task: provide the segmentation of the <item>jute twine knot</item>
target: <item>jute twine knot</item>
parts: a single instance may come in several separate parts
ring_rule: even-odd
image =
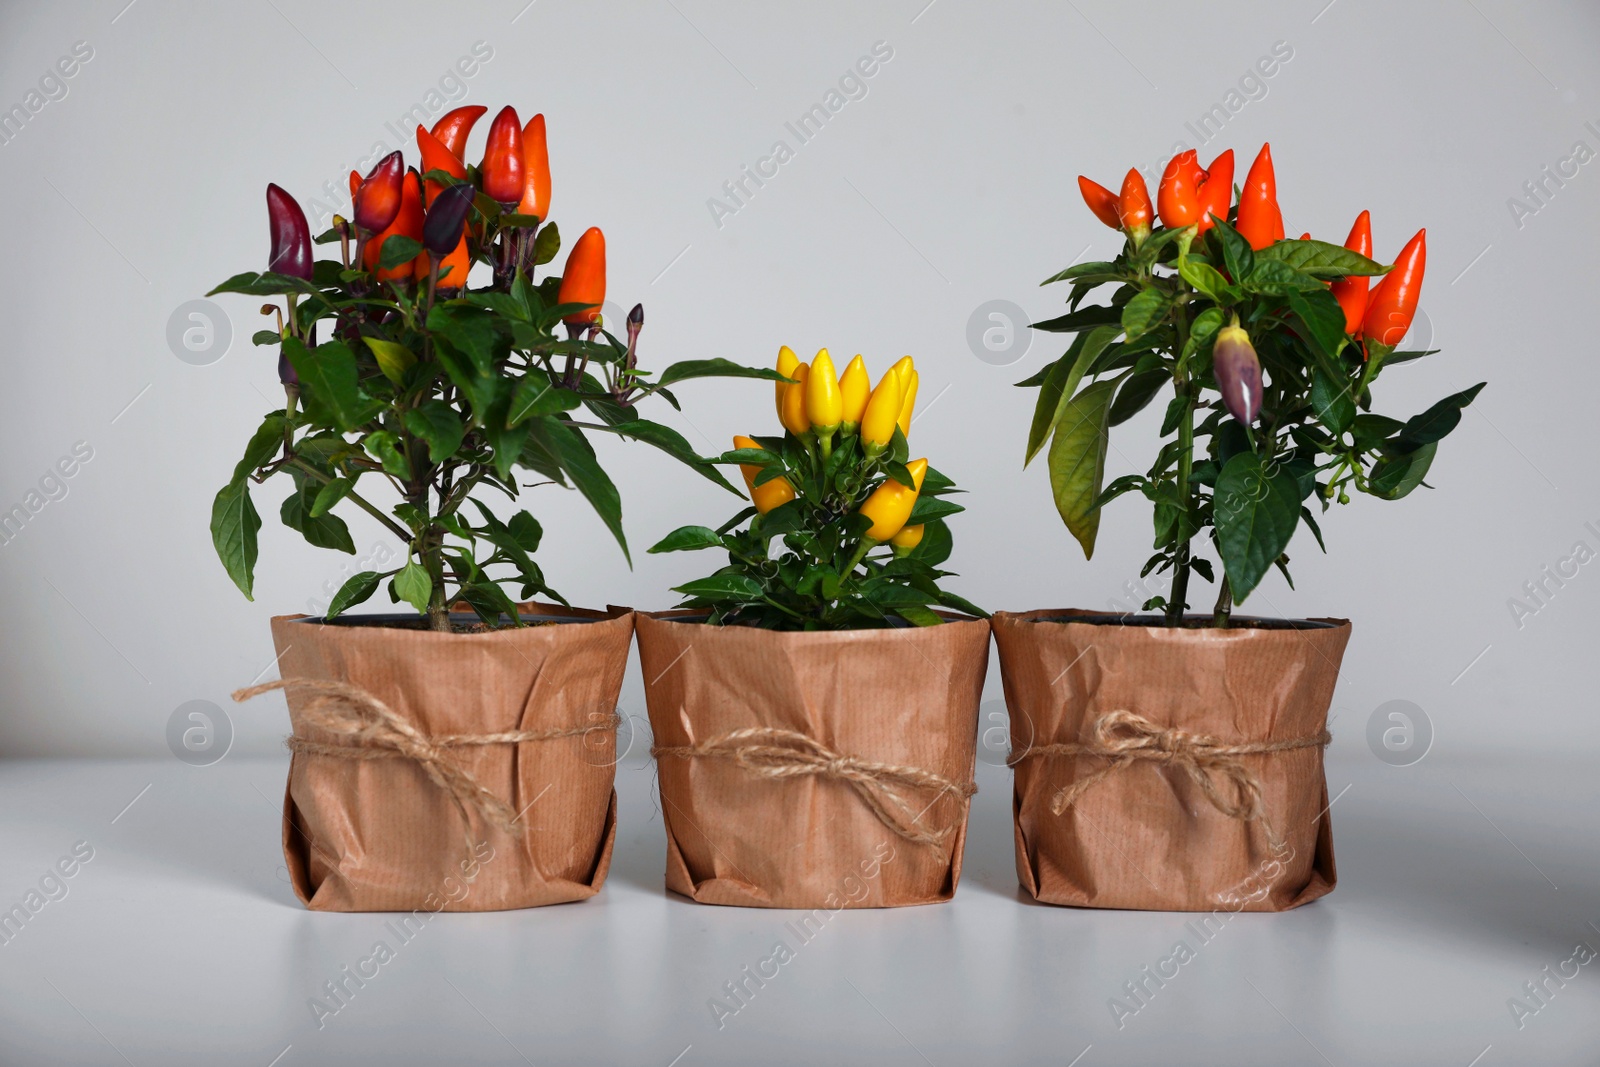
[[[869,761],[835,752],[805,734],[780,728],[752,727],[728,732],[696,745],[652,747],[655,757],[728,759],[750,774],[773,780],[813,775],[847,783],[882,823],[905,840],[934,845],[947,839],[954,831],[954,825],[934,831],[917,826],[921,817],[941,796],[950,795],[964,802],[978,791],[973,782],[960,783],[919,767]],[[927,805],[915,813],[897,789],[934,795]]]
[[[241,703],[273,690],[299,690],[315,694],[298,712],[303,720],[346,739],[334,745],[293,735],[284,742],[292,752],[343,759],[367,760],[393,758],[410,760],[420,766],[432,782],[449,795],[459,810],[471,844],[469,808],[507,833],[516,834],[515,825],[520,817],[498,796],[446,756],[446,749],[531,742],[583,735],[592,730],[616,730],[618,723],[615,714],[605,723],[547,731],[508,731],[488,734],[428,736],[380,700],[358,686],[332,680],[284,679],[234,691],[231,698]]]
[[[1226,743],[1214,737],[1161,726],[1131,711],[1114,709],[1093,721],[1090,743],[1058,743],[1031,749],[1009,761],[1013,766],[1025,759],[1055,756],[1085,756],[1107,760],[1105,765],[1055,792],[1050,805],[1052,813],[1059,816],[1078,801],[1083,794],[1115,772],[1138,761],[1154,761],[1182,768],[1218,812],[1235,820],[1261,822],[1272,845],[1280,842],[1263,809],[1261,780],[1237,757],[1323,747],[1331,743],[1331,734],[1325,729],[1313,736],[1273,741]],[[1226,795],[1218,780],[1231,787],[1232,797]]]

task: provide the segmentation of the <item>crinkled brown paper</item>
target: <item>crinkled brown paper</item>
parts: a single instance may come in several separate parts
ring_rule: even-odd
[[[964,784],[972,781],[978,711],[988,658],[988,621],[964,619],[930,627],[818,632],[784,632],[674,620],[684,613],[639,614],[638,633],[648,711],[657,746],[689,746],[742,728],[769,727],[803,733],[839,754],[882,763],[915,766]],[[666,888],[702,903],[782,908],[891,907],[950,900],[959,880],[970,800],[937,794],[917,825],[951,831],[940,843],[908,842],[879,820],[846,782],[812,775],[774,780],[758,777],[730,760],[662,757],[656,762],[667,840]]]
[[[1239,757],[1261,781],[1265,813],[1285,845],[1275,856],[1262,823],[1230,819],[1213,808],[1184,770],[1157,762],[1135,762],[1110,774],[1059,816],[1049,806],[1058,789],[1106,765],[1092,756],[1017,757],[1033,746],[1090,741],[1093,721],[1111,710],[1127,709],[1160,725],[1239,744],[1316,736],[1323,730],[1351,624],[1346,620],[1312,620],[1329,626],[1298,629],[1174,629],[1041,620],[1104,616],[1083,611],[1041,610],[1020,614],[996,613],[993,623],[1011,721],[1016,855],[1020,883],[1041,902],[1091,907],[1187,911],[1234,910],[1281,911],[1313,901],[1334,889],[1336,876],[1321,747]]]
[[[635,620],[629,609],[598,611],[523,604],[522,613],[583,620],[468,635],[373,626],[323,625],[296,614],[271,619],[281,677],[342,681],[364,689],[431,736],[596,727],[583,735],[532,742],[450,748],[450,757],[523,816],[513,837],[471,810],[471,828],[464,828],[459,806],[413,762],[397,758],[357,760],[296,753],[291,762],[284,808],[283,846],[295,893],[314,911],[493,911],[584,899],[600,891],[609,866],[616,825],[614,716]],[[297,714],[311,696],[291,690],[286,694],[295,735],[330,744],[343,740]]]

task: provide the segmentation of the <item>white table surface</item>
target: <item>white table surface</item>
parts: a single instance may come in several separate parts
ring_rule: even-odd
[[[514,912],[438,916],[320,1029],[308,1001],[385,935],[386,915],[309,914],[293,898],[279,854],[279,806],[288,759],[234,759],[197,769],[177,762],[0,762],[0,908],[16,902],[80,840],[95,854],[0,952],[0,1065],[33,1065],[584,1064],[696,1067],[703,1064],[1074,1064],[1330,1064],[1507,1065],[1600,1063],[1600,961],[1584,967],[1519,1028],[1506,1002],[1586,943],[1600,950],[1600,780],[1593,757],[1447,759],[1441,752],[1402,769],[1347,750],[1328,761],[1340,885],[1330,897],[1286,915],[1239,915],[1119,1029],[1107,1002],[1185,934],[1186,915],[1079,910],[1030,904],[1016,887],[1006,770],[981,765],[963,880],[952,904],[839,914],[719,1030],[707,1001],[768,952],[795,913],[700,906],[663,891],[664,844],[648,758],[634,753],[619,767],[620,827],[610,878],[601,895],[581,903]]]

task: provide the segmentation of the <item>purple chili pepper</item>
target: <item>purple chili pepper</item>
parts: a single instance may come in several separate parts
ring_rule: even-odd
[[[268,271],[308,280],[312,277],[312,243],[308,224],[302,209],[291,195],[275,184],[269,184],[266,195],[271,231],[271,244]]]
[[[1238,326],[1228,326],[1219,330],[1213,352],[1214,375],[1227,409],[1237,420],[1247,425],[1254,423],[1260,411],[1262,400],[1262,382],[1260,362],[1246,331]]]
[[[456,249],[462,236],[468,215],[472,209],[476,189],[469,183],[461,183],[445,189],[436,196],[426,215],[422,235],[423,244],[429,252],[438,257],[447,256]]]

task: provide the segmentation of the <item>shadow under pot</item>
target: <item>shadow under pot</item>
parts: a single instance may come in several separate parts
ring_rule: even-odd
[[[274,687],[285,689],[293,730],[283,823],[283,849],[295,893],[310,909],[330,911],[494,911],[579,900],[597,894],[605,880],[615,836],[616,706],[633,630],[633,613],[625,608],[595,611],[526,604],[519,607],[526,627],[445,634],[419,627],[416,616],[345,616],[332,623],[302,615],[274,617],[272,627],[282,681],[235,693],[240,700]],[[467,630],[475,616],[451,616]]]
[[[828,909],[908,906],[946,901],[954,895],[961,868],[975,759],[976,725],[988,654],[989,622],[953,616],[944,625],[847,631],[781,632],[738,626],[710,626],[686,611],[638,615],[638,636],[648,712],[653,732],[667,848],[666,887],[700,903],[758,907]]]
[[[1180,911],[1283,911],[1327,895],[1336,883],[1328,794],[1323,767],[1327,714],[1351,627],[1347,620],[1258,620],[1236,617],[1230,629],[1212,629],[1209,616],[1170,628],[1155,618],[1069,610],[1043,610],[1019,614],[997,612],[993,621],[1011,727],[1016,861],[1021,885],[1040,902],[1088,907]]]

